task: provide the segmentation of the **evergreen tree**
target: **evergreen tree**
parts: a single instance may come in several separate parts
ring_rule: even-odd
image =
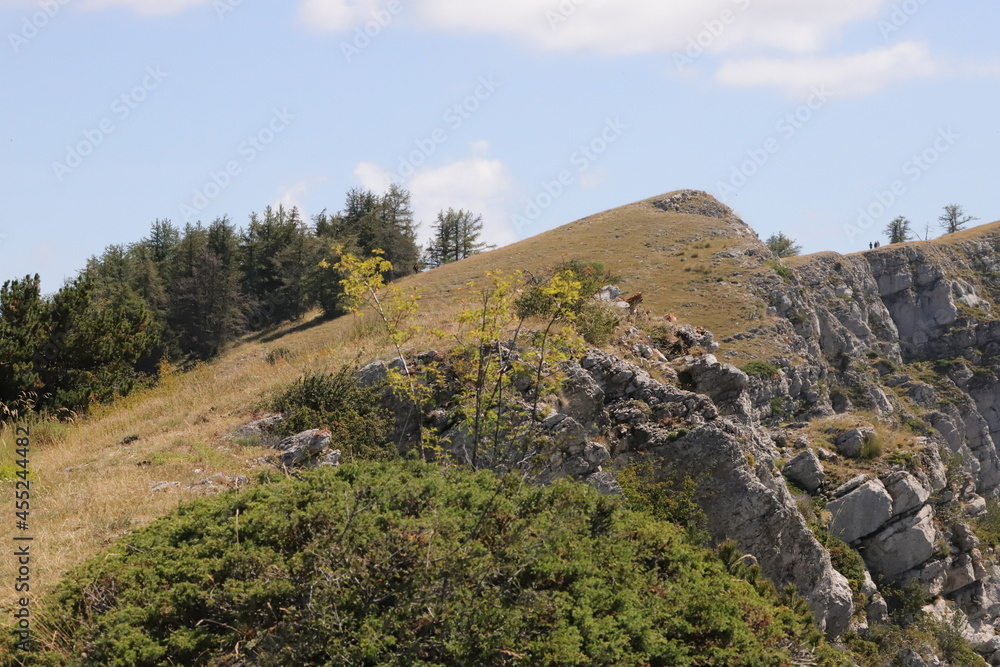
[[[903,243],[910,240],[912,232],[911,227],[911,223],[905,216],[899,216],[888,223],[884,233],[889,239],[889,244]]]
[[[450,207],[447,212],[443,211],[439,212],[436,223],[432,226],[434,236],[427,246],[424,256],[424,263],[431,268],[447,263],[460,260],[481,252],[489,247],[479,240],[483,226],[482,217],[464,209],[456,211]]]
[[[265,209],[263,217],[252,214],[248,228],[242,234],[240,248],[244,288],[248,301],[250,329],[258,329],[294,317],[299,307],[294,298],[290,299],[285,287],[286,277],[282,277],[278,257],[302,233],[304,228],[297,209],[288,211],[281,206],[276,210],[269,206]]]
[[[90,258],[84,273],[88,279],[89,298],[100,307],[111,307],[123,313],[125,317],[137,319],[150,319],[147,331],[153,344],[147,357],[138,361],[137,370],[146,374],[155,373],[162,358],[169,355],[168,347],[173,339],[168,330],[167,315],[168,302],[165,287],[159,276],[159,270],[151,258],[147,247],[140,243],[127,247],[116,245],[108,246],[100,257]]]
[[[209,229],[188,226],[178,249],[178,265],[172,293],[171,325],[179,339],[182,352],[209,359],[244,329],[244,300],[240,292],[239,248],[236,230],[225,217],[213,222]]]
[[[313,217],[315,235],[320,238],[336,241],[343,245],[351,235],[347,233],[347,229],[344,218],[341,214],[330,214],[324,209],[321,213]]]
[[[788,238],[783,232],[779,232],[770,236],[765,242],[769,249],[773,252],[780,258],[784,258],[799,255],[802,249],[801,246],[795,244],[795,239]]]
[[[180,232],[169,220],[156,219],[151,226],[149,236],[141,241],[151,250],[153,262],[160,266],[170,262],[180,241]]]
[[[42,370],[42,379],[51,398],[47,403],[51,407],[77,410],[131,392],[141,378],[135,367],[156,345],[155,337],[151,334],[149,313],[140,305],[129,307],[94,299],[94,279],[85,272],[63,287],[51,300],[49,343],[53,356]]]
[[[394,266],[385,278],[391,280],[416,272],[419,268],[420,252],[416,242],[416,225],[411,205],[409,192],[394,183],[385,194],[380,196],[369,190],[353,189],[348,192],[344,209],[340,215],[331,217],[324,214],[316,220],[317,234],[329,238],[349,252],[365,257],[371,256],[376,248],[385,252],[384,257]]]
[[[315,304],[314,296],[310,281],[320,262],[324,259],[323,244],[303,225],[299,223],[294,236],[289,243],[277,253],[274,259],[281,282],[281,292],[285,305],[283,315],[288,318],[300,318]]]
[[[0,419],[17,416],[24,406],[23,400],[33,393],[39,399],[44,387],[37,368],[45,350],[48,323],[47,308],[41,297],[39,275],[19,280],[7,280],[0,289]]]

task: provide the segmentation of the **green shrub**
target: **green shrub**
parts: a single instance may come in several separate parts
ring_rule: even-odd
[[[794,274],[791,269],[779,260],[767,260],[766,265],[772,269],[781,277],[786,280],[791,280]]]
[[[611,332],[617,327],[618,319],[599,304],[594,304],[591,300],[603,286],[617,282],[619,278],[605,270],[602,264],[582,261],[574,259],[560,264],[553,269],[551,273],[523,292],[515,301],[515,309],[519,317],[528,318],[543,315],[552,310],[552,296],[545,294],[545,287],[553,276],[561,275],[580,284],[579,298],[569,308],[577,319],[582,317],[584,327],[588,326],[594,330],[592,334],[600,337],[602,331],[606,331],[612,321]],[[576,323],[578,333],[587,336]]]
[[[268,364],[275,365],[278,361],[294,357],[294,353],[287,347],[281,346],[268,351],[265,356],[265,359]]]
[[[857,551],[834,535],[828,533],[824,540],[824,545],[830,554],[831,562],[834,568],[847,579],[854,595],[855,606],[863,608],[867,601],[861,590],[865,577],[866,566],[863,559]]]
[[[774,365],[768,362],[760,360],[753,360],[744,365],[741,369],[744,373],[753,377],[764,378],[769,378],[776,377],[780,374],[780,370]]]
[[[908,468],[913,468],[917,460],[916,455],[913,451],[901,450],[896,450],[887,456],[885,460],[887,464],[896,465],[901,465]]]
[[[707,520],[697,501],[696,494],[697,483],[690,477],[681,477],[666,475],[657,475],[652,466],[644,463],[636,463],[617,472],[617,478],[627,500],[629,509],[645,512],[659,520],[669,522],[685,529],[694,540],[700,542],[709,540],[706,530]]]
[[[986,661],[976,653],[962,635],[961,630],[966,621],[964,615],[958,613],[949,621],[939,621],[922,614],[913,622],[903,627],[893,624],[871,626],[865,635],[864,640],[853,634],[845,637],[845,642],[862,667],[878,667],[911,663],[911,652],[915,651],[927,657],[934,656],[944,660],[941,664],[964,667],[987,667]]]
[[[606,344],[611,340],[621,321],[617,312],[604,304],[588,303],[581,307],[574,321],[574,327],[589,345],[601,346]]]
[[[877,434],[873,435],[868,435],[863,442],[860,455],[860,458],[864,460],[873,460],[878,458],[882,455],[884,448],[884,443],[882,437]]]
[[[995,547],[1000,546],[1000,501],[994,499],[987,501],[986,512],[972,521],[975,533],[985,546],[990,547]]]
[[[931,597],[914,580],[902,586],[885,583],[880,584],[879,588],[888,605],[890,617],[896,624],[904,628],[923,617],[922,608],[931,601]]]
[[[279,435],[290,435],[314,428],[325,428],[331,430],[331,446],[342,451],[345,459],[360,458],[366,459],[391,457],[396,451],[395,446],[386,441],[391,425],[391,416],[377,403],[383,387],[363,387],[358,384],[355,372],[351,367],[345,366],[335,373],[316,373],[302,377],[278,395],[272,403],[271,408],[284,414],[285,418],[280,427]]]
[[[815,653],[819,665],[850,664],[826,645],[802,601],[778,605],[757,594],[753,586],[728,574],[722,562],[706,550],[691,544],[677,528],[635,511],[587,486],[565,480],[545,488],[526,486],[514,475],[501,480],[491,473],[399,461],[342,466],[197,501],[125,538],[121,545],[73,570],[45,602],[36,621],[42,651],[24,655],[25,665],[185,666],[438,665],[576,665],[727,666],[792,664],[791,648]]]

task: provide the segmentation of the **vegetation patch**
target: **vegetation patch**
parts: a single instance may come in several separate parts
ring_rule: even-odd
[[[1000,501],[994,500],[987,501],[987,508],[985,513],[978,517],[973,521],[973,525],[976,535],[985,546],[995,548],[1000,546]]]
[[[793,270],[779,260],[767,260],[766,265],[781,277],[786,280],[791,280],[794,275]]]
[[[315,373],[301,377],[276,397],[271,404],[272,409],[285,415],[278,434],[288,436],[310,429],[323,428],[331,430],[331,446],[342,451],[345,458],[386,458],[395,454],[395,448],[385,442],[390,426],[390,415],[379,406],[378,399],[382,387],[363,387],[359,385],[354,368],[346,365],[334,373]]]
[[[741,370],[752,377],[765,378],[772,378],[780,375],[780,371],[778,367],[768,362],[760,360],[753,360],[741,367]]]
[[[688,540],[683,531],[583,485],[564,481],[547,488],[528,487],[514,478],[408,461],[330,469],[197,501],[125,538],[120,546],[74,570],[47,601],[39,618],[44,649],[25,656],[25,665],[187,666],[258,665],[652,665],[788,665],[805,650],[815,665],[850,664],[824,642],[802,600],[779,605],[727,570],[742,567],[739,556],[726,562]]]

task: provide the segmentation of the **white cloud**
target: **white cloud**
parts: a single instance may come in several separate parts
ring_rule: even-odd
[[[584,171],[580,176],[580,182],[583,187],[587,189],[596,189],[606,184],[611,179],[611,174],[605,169],[601,167],[596,167]]]
[[[353,28],[371,19],[374,12],[381,9],[379,0],[304,0],[299,7],[299,21],[308,27],[319,32],[342,32]]]
[[[836,97],[872,94],[900,81],[931,78],[947,73],[950,69],[933,58],[927,45],[919,42],[905,42],[895,46],[872,50],[864,53],[817,57],[789,58],[754,58],[738,60],[726,60],[716,74],[716,80],[722,84],[740,87],[775,87],[791,97],[803,96],[814,86],[826,87]]]
[[[835,3],[794,0],[595,0],[401,0],[426,28],[495,34],[516,38],[544,51],[592,51],[614,55],[668,53],[681,50],[706,30],[713,32],[708,50],[717,52],[736,48],[769,47],[797,53],[817,51],[835,39],[842,28],[861,19],[874,19],[890,0],[840,0]],[[372,11],[382,6],[377,0],[302,0],[299,15],[312,27],[333,32],[346,31],[370,19]],[[722,24],[723,11],[730,12]]]
[[[290,185],[278,187],[279,194],[276,200],[271,203],[274,208],[282,204],[287,210],[297,206],[303,219],[308,221],[309,215],[303,203],[304,198],[314,186],[327,182],[327,177],[318,177]]]
[[[436,219],[438,212],[449,208],[469,210],[482,216],[484,223],[483,240],[502,246],[517,239],[510,218],[516,186],[508,168],[503,161],[489,157],[489,142],[481,141],[472,143],[469,157],[436,167],[430,166],[419,169],[402,185],[410,191],[416,219],[422,223],[421,237],[425,239],[431,235],[430,227]],[[363,187],[379,192],[384,191],[393,180],[393,174],[388,170],[369,161],[357,165],[354,172]]]
[[[80,6],[85,10],[103,10],[113,8],[125,9],[141,15],[158,16],[174,15],[192,7],[200,5],[210,6],[214,0],[87,0]]]
[[[374,162],[361,162],[354,168],[354,175],[365,189],[380,192],[387,190],[394,180],[393,174]]]

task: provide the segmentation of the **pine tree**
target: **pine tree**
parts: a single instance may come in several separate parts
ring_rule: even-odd
[[[294,298],[290,299],[285,287],[287,278],[282,276],[278,257],[301,234],[304,227],[297,209],[287,210],[280,205],[277,209],[266,207],[263,217],[252,213],[248,227],[242,234],[240,248],[244,288],[248,301],[249,324],[251,329],[259,329],[295,316],[298,306]]]
[[[769,249],[773,252],[780,258],[785,258],[799,255],[802,249],[800,245],[796,245],[795,240],[786,236],[783,232],[779,232],[770,236],[765,242]]]
[[[222,347],[242,331],[245,323],[243,298],[240,289],[239,247],[236,231],[226,218],[215,220],[207,230],[200,225],[194,227],[188,226],[178,249],[178,265],[172,292],[171,327],[177,334],[182,352],[201,358],[208,358],[218,353]]]
[[[902,243],[910,240],[912,232],[911,227],[911,223],[905,216],[899,216],[888,223],[884,233],[889,239],[889,244]]]
[[[439,212],[436,223],[432,227],[434,234],[425,251],[424,263],[431,268],[447,263],[460,260],[481,252],[489,247],[479,240],[483,226],[482,217],[464,209],[456,211],[450,207],[447,212],[443,211]]]
[[[153,262],[160,266],[170,262],[180,241],[180,232],[169,220],[156,219],[151,226],[149,236],[141,241],[151,250]]]
[[[380,196],[369,190],[353,189],[348,192],[344,209],[339,216],[323,216],[316,219],[317,234],[330,239],[350,252],[367,258],[377,249],[384,251],[384,257],[394,266],[385,279],[390,280],[416,272],[419,268],[420,252],[416,242],[416,225],[411,205],[410,192],[393,183],[385,194]]]
[[[151,374],[155,372],[161,359],[168,354],[173,339],[168,330],[167,313],[169,305],[166,289],[159,275],[159,269],[151,259],[148,247],[141,242],[127,247],[116,245],[108,246],[100,257],[94,257],[90,259],[84,272],[88,280],[89,298],[100,307],[110,307],[122,312],[124,317],[149,320],[147,332],[153,344],[148,356],[137,363],[137,370],[142,373]]]
[[[42,378],[51,397],[48,403],[51,407],[78,410],[132,391],[141,377],[136,365],[148,355],[157,342],[150,330],[150,315],[140,303],[124,306],[94,299],[94,280],[85,272],[62,288],[51,300],[49,345],[55,356],[42,370]]]
[[[23,407],[23,401],[29,393],[37,395],[45,389],[37,368],[44,359],[48,324],[47,308],[41,297],[39,276],[37,274],[20,280],[7,280],[0,289],[0,419],[16,417]]]

